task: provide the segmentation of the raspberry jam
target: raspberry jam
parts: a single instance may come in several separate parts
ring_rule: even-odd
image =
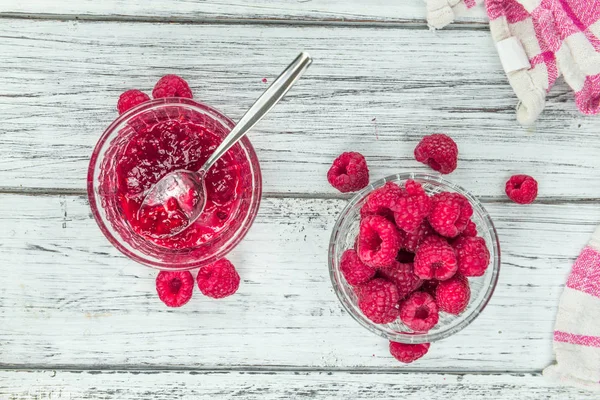
[[[161,247],[171,249],[185,249],[194,248],[213,241],[232,225],[238,223],[236,219],[244,200],[244,194],[248,192],[250,167],[241,147],[237,145],[220,158],[208,172],[205,179],[206,189],[206,205],[198,220],[180,233],[170,237],[157,237],[155,233],[170,232],[173,228],[188,222],[173,197],[163,206],[156,206],[149,212],[138,213],[144,198],[150,188],[169,172],[180,169],[195,171],[199,169],[220,143],[227,132],[205,116],[179,112],[175,114],[171,113],[131,121],[108,150],[112,157],[110,164],[103,165],[101,174],[104,178],[104,193],[110,192],[114,197],[113,201],[118,209],[115,215],[123,219],[136,234]]]

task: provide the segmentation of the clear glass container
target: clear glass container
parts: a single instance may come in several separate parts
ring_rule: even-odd
[[[131,259],[146,265],[164,270],[185,270],[199,267],[213,262],[223,257],[241,241],[254,221],[259,207],[262,189],[262,180],[258,158],[248,138],[243,138],[230,151],[241,169],[237,207],[229,217],[226,227],[210,240],[197,246],[178,249],[161,246],[136,233],[123,216],[123,210],[118,200],[115,188],[117,184],[116,164],[123,154],[131,138],[139,129],[165,121],[184,120],[201,126],[222,137],[228,134],[235,124],[231,119],[212,107],[184,98],[163,98],[146,102],[124,113],[109,126],[98,141],[92,155],[89,165],[87,183],[89,203],[95,219],[104,235],[120,251]]]
[[[389,340],[404,343],[427,343],[447,338],[468,326],[483,310],[490,300],[498,280],[500,265],[500,247],[497,233],[491,218],[480,202],[463,188],[448,181],[437,175],[418,173],[403,173],[390,176],[375,182],[357,193],[349,202],[341,213],[333,229],[329,247],[329,267],[331,280],[335,291],[340,301],[346,310],[357,322],[370,331]],[[467,309],[458,317],[441,311],[438,324],[427,333],[415,333],[398,319],[391,324],[375,324],[363,315],[358,306],[357,296],[351,286],[347,283],[340,270],[340,260],[344,251],[354,247],[360,224],[360,210],[368,195],[374,190],[382,186],[387,182],[393,182],[402,185],[407,179],[412,179],[420,183],[429,195],[441,192],[457,192],[466,197],[473,207],[472,221],[476,224],[479,236],[485,239],[490,255],[490,265],[483,276],[469,279],[471,291],[471,298]]]

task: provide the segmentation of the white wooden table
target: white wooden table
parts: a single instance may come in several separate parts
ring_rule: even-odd
[[[397,399],[597,399],[596,395],[551,384],[539,372],[552,361],[551,336],[558,299],[571,264],[600,219],[599,121],[579,115],[566,85],[560,85],[550,94],[547,109],[535,127],[525,130],[515,122],[515,98],[502,72],[482,13],[438,33],[427,30],[422,0],[255,0],[251,1],[129,0],[1,0],[0,15],[0,399],[353,399],[358,398]],[[167,309],[157,298],[154,287],[155,271],[126,259],[105,240],[91,216],[85,190],[88,160],[97,138],[114,117],[117,96],[130,86],[149,91],[160,76],[177,72],[189,81],[197,97],[237,119],[265,87],[263,77],[272,80],[300,49],[310,51],[316,62],[293,91],[251,135],[264,172],[264,196],[259,215],[246,240],[230,255],[243,277],[238,294],[220,302],[197,296],[182,309]],[[325,176],[332,159],[342,151],[357,150],[367,156],[373,180],[399,171],[427,171],[412,158],[412,150],[422,135],[445,131],[457,140],[461,153],[459,168],[450,178],[480,197],[496,222],[504,252],[498,290],[484,313],[463,332],[431,346],[430,355],[406,367],[389,357],[386,341],[367,332],[342,310],[331,287],[326,262],[329,233],[347,198],[328,186]],[[530,173],[540,181],[540,197],[534,206],[517,207],[503,196],[503,182],[513,173]]]

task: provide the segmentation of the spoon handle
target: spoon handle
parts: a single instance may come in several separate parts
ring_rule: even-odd
[[[312,58],[306,53],[302,52],[281,74],[257,100],[238,122],[229,134],[225,138],[204,164],[200,171],[208,171],[216,161],[236,143],[258,122],[278,103],[289,90],[299,79],[312,62]]]

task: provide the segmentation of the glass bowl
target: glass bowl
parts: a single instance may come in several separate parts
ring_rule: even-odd
[[[329,247],[329,265],[330,275],[335,292],[346,311],[359,323],[368,330],[391,341],[413,344],[433,342],[451,336],[468,326],[483,310],[491,298],[498,280],[500,265],[500,248],[496,230],[489,215],[480,202],[464,189],[436,175],[417,173],[404,173],[386,177],[368,186],[356,194],[343,209],[333,229]],[[420,183],[429,195],[444,191],[460,193],[467,198],[473,208],[472,221],[476,224],[479,236],[484,238],[490,252],[490,265],[483,276],[469,279],[471,291],[471,298],[467,308],[459,317],[441,311],[438,324],[427,333],[414,333],[398,319],[391,324],[375,324],[363,315],[359,308],[356,294],[341,273],[339,261],[344,251],[354,247],[360,224],[360,210],[368,195],[374,190],[382,186],[387,182],[393,182],[401,185],[410,178]]]
[[[184,98],[163,98],[149,101],[137,106],[118,117],[105,131],[95,146],[88,169],[87,186],[90,206],[95,219],[104,235],[117,249],[130,258],[145,265],[164,270],[186,270],[199,267],[213,262],[223,257],[241,241],[252,224],[258,211],[262,189],[262,182],[260,168],[257,156],[248,138],[241,139],[228,153],[239,167],[240,175],[236,190],[239,201],[236,201],[220,231],[213,237],[202,243],[177,249],[163,246],[135,232],[123,216],[123,209],[117,195],[118,178],[116,172],[117,160],[121,160],[131,138],[140,130],[161,123],[177,120],[199,126],[223,137],[228,134],[235,124],[231,119],[212,107]],[[195,151],[187,148],[184,152]]]

